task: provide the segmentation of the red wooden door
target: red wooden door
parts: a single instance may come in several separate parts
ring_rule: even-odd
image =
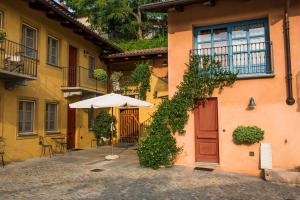
[[[194,114],[195,118],[195,158],[196,162],[208,162],[219,163],[219,150],[218,127],[218,117],[217,98],[211,98],[202,104],[200,101],[196,107]]]
[[[73,47],[74,46],[69,46],[69,60],[68,77],[68,87],[76,87],[76,79],[77,75],[76,71],[77,61],[77,48]]]
[[[139,123],[139,109],[121,109],[120,112],[120,142],[123,143],[132,143],[137,141],[139,136],[139,128],[140,124]]]
[[[69,108],[69,105],[68,107],[68,119],[67,136],[67,147],[68,149],[72,149],[75,148],[75,140],[76,124],[76,109]]]

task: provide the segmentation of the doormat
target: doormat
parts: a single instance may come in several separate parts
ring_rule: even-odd
[[[96,169],[98,168],[90,170],[92,172],[101,172],[105,170],[103,169]]]
[[[201,171],[206,171],[211,172],[215,170],[211,168],[209,168],[199,167],[195,167],[194,170]]]

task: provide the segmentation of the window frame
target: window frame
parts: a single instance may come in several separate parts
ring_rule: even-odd
[[[197,52],[202,49],[198,47],[199,44],[210,43],[211,49],[216,48],[214,45],[215,42],[224,41],[228,41],[226,46],[231,47],[233,46],[232,40],[244,39],[243,37],[233,38],[232,36],[233,28],[239,26],[249,26],[253,24],[263,24],[264,30],[264,43],[269,45],[265,45],[265,50],[264,51],[266,55],[265,59],[266,65],[264,72],[259,73],[255,73],[251,72],[244,74],[243,73],[238,75],[240,77],[245,76],[251,75],[249,76],[254,76],[262,74],[273,74],[271,60],[272,62],[270,45],[271,45],[269,30],[269,23],[268,18],[261,18],[257,19],[245,20],[233,22],[213,25],[197,26],[193,28],[194,40],[194,48]],[[227,31],[227,36],[226,40],[214,40],[213,35],[213,31],[217,29],[221,29],[226,27]],[[204,31],[205,30],[211,30],[210,42],[206,41],[202,42],[198,40],[198,36],[200,31]],[[247,45],[251,44],[250,39],[257,38],[262,38],[263,35],[253,36],[249,36],[249,29],[247,29],[247,35],[244,40],[246,37]],[[228,65],[230,71],[234,69],[234,65],[230,57],[228,59],[229,64]],[[235,54],[229,47],[228,53],[227,51],[228,56],[232,56]],[[255,52],[254,50],[250,51],[248,47],[247,54]],[[250,68],[255,68],[256,66],[254,63]],[[216,53],[211,53],[212,58]]]
[[[0,29],[4,29],[4,13],[1,9],[0,12]]]
[[[95,118],[94,119],[95,111],[93,107],[89,109],[88,110],[88,130],[92,131],[94,126],[94,122]]]
[[[49,34],[47,36],[47,64],[53,66],[59,67],[60,63],[60,43],[59,39]],[[51,59],[49,60],[50,53],[49,38],[53,40],[56,40],[57,42],[57,46],[56,59],[57,63],[51,63],[50,61]]]
[[[96,68],[96,57],[92,55],[89,55],[88,58],[88,64],[89,74],[89,78],[94,79],[94,77],[93,73]],[[91,67],[91,62],[90,61],[91,57],[94,61],[94,65],[92,69]]]
[[[36,105],[36,101],[34,100],[21,99],[19,100],[18,101],[18,117],[17,121],[18,123],[17,128],[18,126],[17,132],[19,136],[34,135],[35,129],[35,121]],[[25,130],[25,124],[26,118],[24,110],[26,110],[27,109],[23,108],[22,119],[23,121],[21,122],[22,124],[22,128],[21,132],[19,129],[20,127],[20,103],[23,102],[27,102],[33,103],[31,118],[32,116],[31,127],[32,125],[32,130],[30,131]]]
[[[58,115],[59,107],[59,103],[54,101],[49,101],[45,103],[45,122],[44,120],[45,126],[45,132],[48,133],[57,133],[59,131],[58,124]],[[50,105],[56,105],[55,114],[55,124],[54,124],[55,126],[53,130],[48,129],[46,128],[50,128],[46,125],[50,126],[50,121],[49,119],[51,115],[51,114],[48,110],[48,114],[47,111],[47,106]],[[47,123],[47,114],[48,116],[48,120],[49,120]]]
[[[34,59],[38,59],[37,56],[38,39],[38,29],[26,23],[22,22],[21,25],[21,44],[24,49],[22,50],[24,51],[23,56]],[[26,46],[25,41],[24,31],[23,31],[24,26],[35,31],[34,46],[34,48],[30,47],[29,47]],[[26,51],[27,47],[30,50],[30,49],[34,52],[34,56],[28,55],[27,56]]]

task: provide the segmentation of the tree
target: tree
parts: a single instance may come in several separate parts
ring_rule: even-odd
[[[107,112],[101,112],[96,118],[94,124],[93,129],[95,136],[97,140],[97,144],[103,137],[106,138],[110,138],[110,142],[112,140],[111,136],[115,134],[115,130],[113,133],[111,129],[111,124],[115,119]]]
[[[139,6],[143,4],[154,2],[156,0],[66,0],[67,6],[71,8],[78,15],[82,17],[87,17],[92,27],[96,30],[100,32],[107,33],[111,38],[118,39],[143,39],[147,34],[150,31],[153,33],[157,32],[161,34],[162,30],[166,31],[166,14],[151,14],[141,13]],[[151,30],[148,28],[153,27],[157,30]]]

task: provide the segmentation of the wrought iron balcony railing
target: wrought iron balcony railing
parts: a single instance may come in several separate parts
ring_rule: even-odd
[[[198,56],[208,57],[209,59],[219,63],[224,68],[235,73],[238,73],[238,76],[256,75],[273,74],[272,59],[272,46],[270,42],[260,42],[256,43],[241,44],[226,46],[221,46],[209,48],[193,49],[190,53],[194,55],[200,55]]]
[[[106,93],[106,85],[107,85],[106,81],[103,81],[97,80],[91,77],[91,73],[90,69],[80,66],[77,66],[73,67],[63,67],[63,83],[62,88],[77,88],[92,92]]]
[[[31,77],[37,77],[38,51],[34,49],[30,48],[18,43],[9,40],[5,40],[1,42],[0,43],[0,70],[2,70],[5,72],[9,72],[9,74],[19,74]]]

